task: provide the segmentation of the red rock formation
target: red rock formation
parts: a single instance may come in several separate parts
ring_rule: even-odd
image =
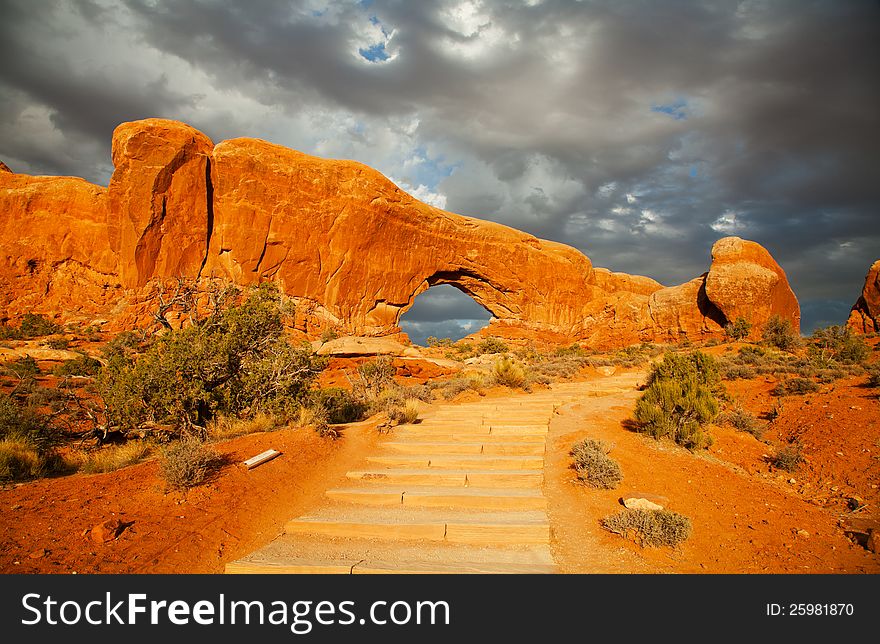
[[[13,315],[30,310],[61,313],[63,317],[101,315],[127,326],[149,317],[149,297],[163,277],[224,278],[245,285],[271,279],[297,301],[297,326],[315,336],[327,325],[356,335],[390,335],[400,332],[397,323],[417,295],[436,284],[450,284],[470,295],[495,316],[488,332],[510,337],[539,337],[555,343],[580,339],[597,346],[619,346],[644,340],[694,338],[720,334],[726,321],[743,314],[758,326],[774,313],[798,323],[799,309],[781,269],[761,246],[732,237],[717,242],[708,274],[680,286],[665,288],[650,278],[594,269],[589,259],[575,249],[496,224],[439,210],[415,200],[374,170],[355,162],[324,160],[254,139],[236,139],[213,146],[208,138],[186,124],[156,119],[120,124],[113,136],[114,173],[107,190],[78,179],[35,177],[0,172],[0,305]]]
[[[852,308],[848,322],[848,326],[859,333],[873,333],[880,332],[880,259],[872,265],[867,273],[862,293]]]
[[[203,264],[209,235],[209,214],[210,192],[207,180],[213,144],[207,136],[185,124],[159,119],[148,119],[119,125],[113,133],[112,156],[115,169],[108,188],[109,206],[114,215],[110,228],[111,244],[124,260],[120,262],[119,273],[122,283],[128,287],[142,286],[154,277],[185,275],[195,276]]]
[[[0,172],[5,172],[12,173],[12,171],[4,162],[0,161]]]
[[[713,244],[711,267],[705,282],[705,294],[729,322],[742,317],[752,322],[756,328],[773,315],[778,315],[791,321],[796,332],[800,327],[800,314],[798,302],[788,283],[785,273],[766,250],[757,243],[730,236]]]

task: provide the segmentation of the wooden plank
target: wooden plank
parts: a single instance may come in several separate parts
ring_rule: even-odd
[[[281,452],[273,449],[269,449],[249,459],[245,460],[242,464],[249,470],[254,468],[279,456]]]

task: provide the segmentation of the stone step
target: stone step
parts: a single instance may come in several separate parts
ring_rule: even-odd
[[[340,509],[327,508],[313,516],[300,517],[285,524],[285,534],[304,534],[348,538],[367,538],[387,540],[411,540],[440,541],[448,543],[510,545],[549,543],[549,524],[545,513],[536,511],[480,512],[465,512],[450,510],[409,511],[402,508],[384,508],[356,507],[352,509],[347,507]]]
[[[365,482],[374,482],[381,485],[419,485],[453,487],[532,488],[540,488],[543,483],[543,470],[492,470],[470,469],[449,470],[425,468],[421,469],[405,468],[377,468],[347,472],[347,478]]]
[[[259,550],[226,565],[226,574],[290,574],[451,573],[522,574],[555,572],[555,566],[548,544],[505,547],[437,542],[413,545],[407,542],[389,542],[364,539],[337,538],[330,541],[298,535],[283,535]]]
[[[532,443],[478,441],[474,442],[440,442],[418,441],[391,441],[380,444],[386,451],[407,454],[466,454],[544,456],[545,448],[543,441]]]
[[[228,563],[225,568],[225,574],[463,574],[552,574],[556,572],[556,564],[530,563],[476,562],[436,562],[363,560],[355,562],[317,561],[309,559],[289,559],[281,561],[255,562],[251,561],[237,561]]]
[[[548,430],[548,424],[511,425],[499,424],[476,426],[448,425],[450,426],[429,424],[407,425],[396,431],[404,432],[408,435],[435,435],[439,433],[469,434],[475,437],[492,434],[500,436],[519,435],[544,436]]]
[[[408,486],[390,487],[372,486],[329,489],[325,494],[332,500],[347,503],[380,506],[400,506],[421,508],[438,507],[469,509],[502,510],[546,510],[546,500],[539,489],[453,487]]]
[[[480,454],[472,455],[440,454],[429,455],[421,454],[390,454],[384,455],[367,456],[366,462],[395,467],[404,467],[438,469],[459,469],[476,468],[486,470],[524,469],[529,470],[543,469],[544,463],[543,455],[539,456],[493,456]]]
[[[412,426],[396,427],[392,435],[394,442],[414,442],[418,441],[425,442],[454,442],[461,443],[486,442],[502,442],[507,443],[514,442],[539,444],[543,446],[547,437],[544,433],[521,434],[505,434],[501,433],[491,434],[487,432],[478,433],[441,430],[433,431],[410,431]]]

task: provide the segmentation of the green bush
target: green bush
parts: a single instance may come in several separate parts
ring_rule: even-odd
[[[783,318],[778,315],[773,315],[765,324],[762,330],[762,340],[767,344],[784,351],[794,351],[800,344],[800,340],[795,333],[791,323],[788,319]]]
[[[810,351],[817,361],[827,357],[833,361],[844,364],[859,364],[865,361],[869,355],[869,349],[862,337],[854,333],[848,326],[831,326],[826,328],[816,330],[811,337],[812,343],[810,347]]]
[[[63,331],[61,327],[43,316],[37,314],[27,313],[22,318],[19,328],[22,336],[26,338],[34,338],[57,334]]]
[[[454,343],[451,339],[447,337],[443,338],[438,338],[434,336],[428,336],[426,339],[426,343],[428,347],[444,347],[442,348],[452,347]]]
[[[78,358],[65,361],[59,364],[53,369],[52,373],[57,376],[61,377],[70,376],[95,376],[99,374],[102,367],[101,362],[82,353]]]
[[[136,353],[140,346],[140,342],[136,333],[129,331],[125,331],[118,334],[103,346],[102,351],[102,355],[108,360],[115,357],[129,357]]]
[[[49,348],[59,350],[63,350],[68,349],[70,344],[70,340],[66,337],[62,335],[52,336],[54,337],[49,338],[46,344]]]
[[[635,414],[640,430],[656,438],[669,437],[679,444],[690,449],[706,447],[711,444],[711,437],[703,431],[703,427],[718,415],[719,406],[716,394],[722,392],[718,364],[712,357],[700,352],[688,354],[666,353],[663,361],[655,365],[649,376],[647,389],[636,405]]]
[[[810,379],[798,377],[788,378],[778,383],[772,391],[773,395],[779,396],[798,395],[802,395],[818,391],[819,387],[817,383]]]
[[[49,423],[47,417],[33,409],[19,404],[10,396],[0,393],[0,439],[22,440],[42,454],[47,453],[59,444],[61,438],[58,431]]]
[[[212,449],[197,439],[191,438],[186,438],[176,441],[162,451],[161,466],[161,473],[169,489],[186,490],[199,485],[208,479],[220,466],[222,462],[218,454]]]
[[[32,379],[41,373],[41,371],[36,360],[29,355],[25,355],[12,362],[9,362],[2,365],[2,369],[15,376],[20,380]]]
[[[477,354],[492,354],[505,353],[509,351],[508,345],[501,340],[497,338],[490,337],[483,340],[478,343],[475,350]]]
[[[751,322],[740,315],[734,322],[729,322],[725,327],[725,331],[728,337],[734,340],[739,341],[746,339],[750,335],[752,328]]]
[[[574,459],[574,467],[577,473],[578,479],[591,486],[604,489],[613,489],[617,487],[622,479],[622,473],[618,464],[607,455],[612,449],[601,441],[593,439],[584,439],[573,446],[570,453]]]
[[[690,519],[680,514],[667,510],[646,510],[626,509],[617,514],[606,517],[601,522],[603,527],[612,532],[634,541],[643,547],[658,547],[662,546],[675,547],[682,543],[689,538],[692,530]]]
[[[206,422],[218,414],[242,415],[269,412],[284,416],[294,414],[308,394],[310,385],[326,363],[325,359],[315,356],[309,347],[298,348],[290,345],[283,335],[281,299],[276,288],[264,284],[252,289],[241,304],[218,308],[206,317],[178,330],[170,330],[157,337],[140,357],[117,352],[109,359],[98,380],[98,386],[111,425],[129,429],[150,420],[160,424],[174,424],[186,431],[204,435]]]
[[[349,391],[341,388],[325,388],[311,392],[310,397],[313,404],[322,407],[326,410],[328,422],[334,424],[349,423],[363,419],[368,407],[359,399]]]

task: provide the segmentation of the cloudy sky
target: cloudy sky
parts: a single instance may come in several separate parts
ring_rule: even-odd
[[[186,120],[218,141],[239,136],[258,137],[321,156],[354,159],[372,165],[415,196],[446,209],[503,223],[580,248],[599,266],[647,275],[672,286],[707,270],[711,244],[730,233],[763,243],[784,268],[801,303],[805,329],[844,321],[871,264],[880,254],[880,4],[875,0],[626,1],[522,0],[361,1],[115,0],[0,0],[0,159],[20,173],[77,175],[105,185],[111,172],[110,136],[118,122],[154,116]],[[480,306],[449,294],[423,295],[408,316],[413,339],[454,334],[460,321],[484,317]]]

